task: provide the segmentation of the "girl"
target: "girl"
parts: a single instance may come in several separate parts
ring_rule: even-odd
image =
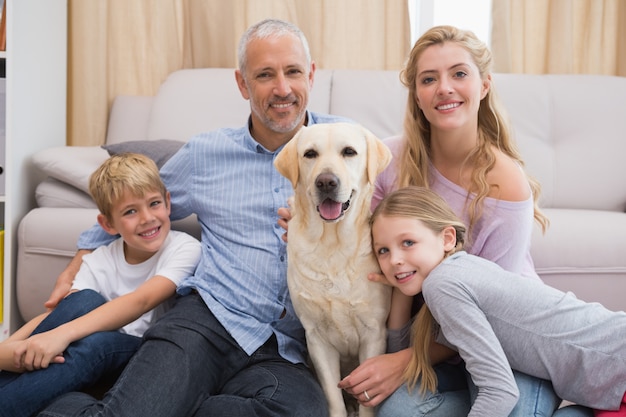
[[[551,380],[556,391],[562,398],[599,410],[619,410],[615,411],[595,411],[596,416],[626,416],[626,313],[609,311],[597,303],[585,303],[570,293],[564,293],[541,283],[504,270],[492,262],[462,251],[466,236],[466,228],[443,199],[433,192],[422,187],[406,187],[390,194],[378,206],[371,217],[373,248],[387,282],[408,296],[423,295],[425,304],[418,314],[412,329],[412,358],[404,376],[412,388],[420,380],[422,390],[435,390],[437,379],[429,359],[429,352],[432,339],[458,352],[479,391],[468,416],[508,416],[518,400],[518,391],[511,368],[539,378]]]

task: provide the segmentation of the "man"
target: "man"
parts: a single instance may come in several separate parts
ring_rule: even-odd
[[[238,52],[239,68],[235,73],[237,84],[243,97],[250,101],[251,115],[246,126],[239,129],[222,129],[194,137],[162,168],[161,175],[172,196],[172,219],[181,219],[195,212],[202,227],[202,257],[195,275],[181,284],[176,305],[147,331],[143,343],[109,394],[100,402],[84,394],[74,393],[61,397],[40,415],[47,416],[75,415],[148,416],[327,416],[326,400],[320,387],[306,365],[304,332],[294,312],[286,282],[286,246],[282,239],[283,230],[277,223],[277,211],[293,192],[290,183],[273,168],[273,158],[303,125],[346,120],[337,117],[312,113],[306,110],[315,70],[305,37],[297,27],[279,20],[265,20],[248,29],[241,39]],[[100,229],[92,228],[79,238],[79,248],[94,248],[106,242]],[[84,251],[79,251],[67,270],[60,277],[49,304],[54,303],[73,274],[74,264]]]

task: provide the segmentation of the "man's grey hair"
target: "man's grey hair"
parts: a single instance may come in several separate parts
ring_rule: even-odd
[[[246,54],[248,45],[252,40],[269,38],[274,36],[279,37],[288,35],[295,36],[300,39],[304,50],[307,61],[307,71],[310,67],[311,63],[311,58],[309,46],[304,33],[295,25],[289,22],[277,19],[265,19],[248,28],[241,38],[238,47],[238,64],[241,73],[245,78],[245,71],[247,62],[247,58]]]

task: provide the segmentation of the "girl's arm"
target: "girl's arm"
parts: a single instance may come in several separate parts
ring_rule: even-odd
[[[423,290],[426,302],[430,309],[434,318],[440,326],[441,333],[450,346],[454,346],[466,364],[466,368],[478,390],[478,394],[467,417],[499,415],[505,416],[509,414],[517,402],[519,393],[509,362],[497,337],[485,314],[477,302],[476,297],[468,288],[467,281],[461,282],[466,276],[459,277],[458,269],[443,279],[431,275],[424,283]],[[483,279],[488,280],[497,278],[489,277]],[[441,272],[441,264],[437,271]],[[484,271],[477,271],[478,275]]]
[[[86,314],[47,332],[31,336],[20,344],[14,354],[14,366],[32,370],[48,367],[51,360],[62,353],[70,343],[96,332],[116,330],[135,320],[161,303],[175,293],[176,285],[169,279],[162,276],[153,276],[134,291],[114,299]]]

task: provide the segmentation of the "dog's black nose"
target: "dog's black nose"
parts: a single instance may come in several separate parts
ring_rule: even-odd
[[[316,179],[316,186],[319,191],[326,193],[333,192],[339,185],[339,178],[335,175],[331,173],[324,173],[319,175]]]

